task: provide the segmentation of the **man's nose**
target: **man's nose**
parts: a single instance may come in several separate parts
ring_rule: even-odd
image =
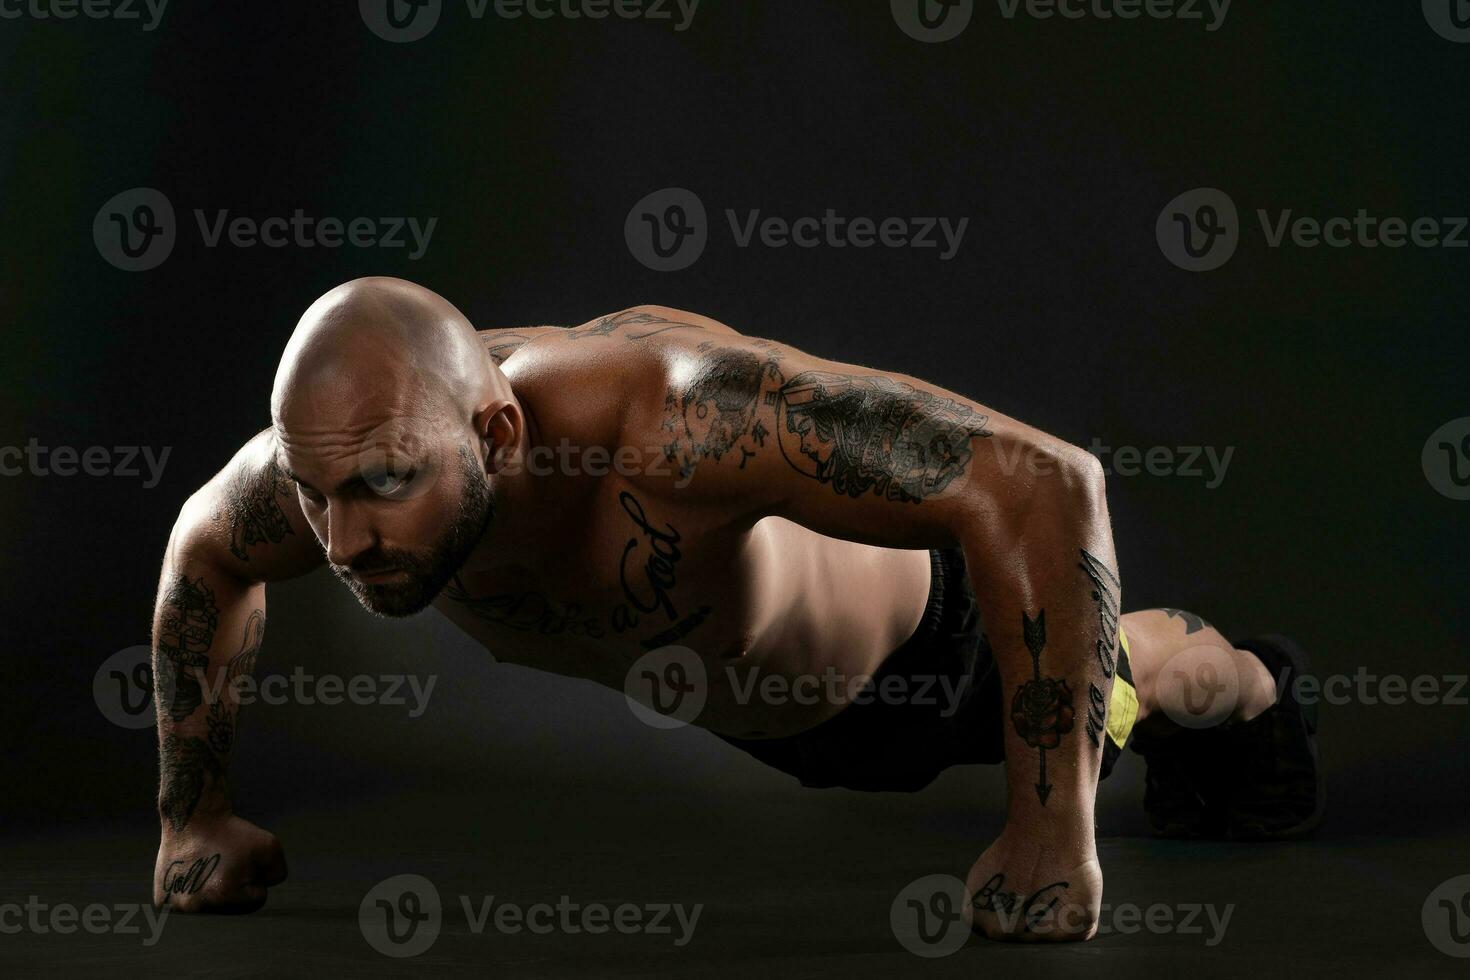
[[[328,561],[336,566],[349,566],[355,558],[376,545],[376,533],[363,512],[349,504],[329,506],[327,515],[328,537],[326,552]]]

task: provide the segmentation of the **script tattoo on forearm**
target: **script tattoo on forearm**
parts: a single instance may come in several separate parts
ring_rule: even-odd
[[[1101,737],[1105,729],[1106,715],[1106,699],[1102,691],[1095,683],[1089,682],[1089,695],[1088,713],[1086,723],[1086,732],[1090,742],[1095,748],[1100,748],[1102,744]]]
[[[1065,679],[1042,676],[1041,659],[1046,642],[1045,609],[1033,620],[1023,611],[1022,616],[1024,642],[1033,660],[1033,677],[1018,687],[1011,706],[1013,724],[1017,733],[1029,747],[1037,749],[1039,759],[1038,780],[1035,787],[1041,804],[1045,806],[1052,789],[1046,777],[1046,751],[1060,747],[1062,737],[1074,728],[1074,712],[1071,693]]]
[[[1002,919],[1002,927],[1008,929],[1014,928],[1018,916],[1024,929],[1035,930],[1051,915],[1054,908],[1063,896],[1069,881],[1058,881],[1043,886],[1024,899],[1021,893],[1003,890],[1006,874],[997,872],[972,896],[971,905],[977,911],[991,913]]]
[[[1187,635],[1209,628],[1210,624],[1198,615],[1184,610],[1169,608],[1164,608],[1163,611],[1171,618],[1180,618],[1186,627],[1185,631]]]
[[[809,371],[798,374],[782,385],[777,399],[779,444],[789,464],[804,475],[831,486],[839,494],[854,498],[871,493],[892,501],[917,503],[942,492],[967,469],[972,457],[971,439],[989,436],[988,417],[959,402],[888,378]]]
[[[294,533],[277,498],[290,499],[294,494],[292,483],[286,478],[272,455],[260,473],[234,481],[228,495],[228,516],[230,531],[229,551],[240,561],[249,562],[249,548],[264,543],[278,543]]]
[[[1120,599],[1121,583],[1105,564],[1085,550],[1081,549],[1082,562],[1078,564],[1091,580],[1093,587],[1090,596],[1097,610],[1100,632],[1095,644],[1096,656],[1105,678],[1111,678],[1116,670],[1113,652],[1117,645],[1120,616]]]
[[[1120,620],[1120,599],[1121,583],[1103,562],[1084,549],[1080,549],[1081,561],[1078,566],[1084,571],[1092,584],[1090,595],[1098,614],[1099,635],[1095,642],[1096,656],[1105,681],[1112,678],[1116,668],[1113,651],[1117,649]],[[1101,747],[1106,718],[1107,695],[1095,682],[1089,681],[1086,733],[1093,747]]]

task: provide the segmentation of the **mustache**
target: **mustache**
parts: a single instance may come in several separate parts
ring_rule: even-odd
[[[374,548],[357,556],[345,565],[331,565],[340,574],[360,574],[369,575],[397,569],[414,569],[418,563],[416,558],[411,553],[394,549]]]

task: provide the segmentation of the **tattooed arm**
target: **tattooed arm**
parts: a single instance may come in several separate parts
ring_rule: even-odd
[[[162,840],[155,870],[155,901],[183,910],[247,910],[264,903],[265,888],[284,876],[284,864],[276,838],[234,816],[226,777],[236,726],[236,681],[252,673],[266,627],[264,583],[302,574],[322,562],[320,550],[297,505],[295,491],[276,468],[273,438],[268,430],[247,443],[226,468],[187,501],[174,527],[164,561],[154,616],[154,671],[160,754],[159,812]]]
[[[1120,591],[1100,466],[1090,454],[978,403],[918,379],[814,358],[786,346],[728,334],[681,331],[664,342],[665,378],[657,415],[675,477],[689,481],[684,499],[721,502],[749,522],[775,514],[825,534],[893,548],[962,546],[1005,690],[1008,815],[1004,833],[971,870],[974,924],[988,935],[1009,938],[1085,938],[1094,932],[1102,884],[1094,845],[1093,808],[1102,755],[1103,720],[1113,677]],[[1039,916],[1048,910],[1073,931],[1046,930]],[[673,321],[701,319],[668,313]]]

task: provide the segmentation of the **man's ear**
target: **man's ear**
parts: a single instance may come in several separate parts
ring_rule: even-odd
[[[487,403],[476,411],[474,418],[474,427],[485,446],[485,469],[487,473],[496,473],[515,463],[513,458],[519,449],[524,423],[524,419],[516,402],[504,399],[497,399]]]

